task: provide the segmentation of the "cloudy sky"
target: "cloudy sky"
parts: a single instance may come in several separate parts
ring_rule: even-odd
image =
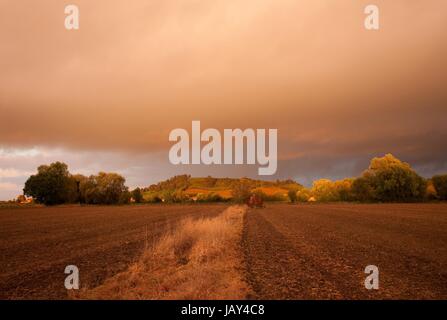
[[[56,0],[0,0],[0,200],[9,199],[20,193],[24,182],[39,164],[60,160],[68,164],[71,171],[89,174],[102,170],[119,172],[126,176],[129,186],[145,186],[178,173],[225,176],[256,176],[257,167],[217,166],[174,166],[168,162],[169,132],[176,128],[190,128],[192,120],[201,120],[203,128],[278,128],[279,161],[276,178],[293,178],[308,185],[315,178],[338,178],[357,175],[366,167],[370,158],[390,152],[413,165],[424,176],[447,171],[447,2],[443,0],[413,0],[373,1],[380,8],[380,31],[369,31],[364,28],[364,7],[372,1],[355,0],[119,0],[77,0],[73,2]],[[64,28],[64,7],[72,2],[80,8],[80,30],[70,32]]]

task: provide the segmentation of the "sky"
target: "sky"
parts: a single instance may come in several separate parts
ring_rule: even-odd
[[[411,164],[423,177],[447,171],[447,2],[443,0],[386,1],[338,0],[135,0],[131,1],[91,0],[64,1],[56,0],[0,0],[0,200],[11,199],[22,192],[24,180],[41,164],[64,160],[72,173],[92,174],[101,171],[114,171],[124,175],[130,187],[145,186],[176,174],[257,177],[257,166],[175,166],[168,162],[169,132],[177,127],[191,130],[191,121],[200,120],[203,128],[278,128],[278,169],[275,176],[262,178],[293,178],[306,185],[319,178],[336,179],[359,175],[373,157],[390,153]],[[380,29],[372,31],[364,28],[364,8],[372,2],[380,9]],[[66,30],[64,7],[75,3],[80,9],[80,30]]]

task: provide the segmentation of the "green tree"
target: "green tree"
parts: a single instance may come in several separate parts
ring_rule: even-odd
[[[92,175],[87,178],[80,181],[80,195],[81,203],[92,204],[98,204],[100,203],[99,195],[98,197],[99,192],[97,189],[97,185],[96,176]]]
[[[442,200],[447,200],[447,174],[443,175],[436,175],[432,178],[432,182],[437,194],[438,198]]]
[[[427,181],[427,186],[425,194],[425,199],[428,200],[434,200],[439,199],[436,189],[433,183],[432,179],[431,179]]]
[[[362,176],[362,177],[357,178],[353,181],[352,188],[352,194],[354,199],[358,201],[365,202],[370,202],[375,200],[375,194],[374,189],[371,182],[368,178]]]
[[[161,198],[163,202],[168,203],[180,203],[188,201],[189,199],[188,195],[183,191],[181,190],[165,190],[161,192]]]
[[[411,168],[409,164],[401,161],[390,154],[388,154],[381,158],[373,158],[367,171],[363,174],[363,178],[367,180],[367,184],[371,185],[374,191],[374,196],[376,200],[385,202],[402,201],[414,201],[423,199],[426,188],[426,181],[421,177]]]
[[[295,190],[289,190],[288,193],[288,197],[290,201],[290,202],[295,203],[297,200],[297,191]]]
[[[70,192],[71,196],[70,197],[75,200],[71,201],[72,202],[85,203],[85,200],[81,191],[81,184],[88,179],[86,176],[79,174],[75,174],[71,176],[72,182],[71,181],[72,186]]]
[[[36,175],[32,175],[25,183],[24,190],[24,194],[28,196],[32,196],[36,202],[48,205],[55,205],[64,203],[70,201],[70,190],[73,190],[73,181],[68,170],[68,166],[64,163],[56,162],[49,165],[42,165],[38,167],[38,171]]]
[[[312,192],[313,196],[319,201],[323,202],[338,201],[339,199],[337,191],[334,182],[328,179],[319,179],[321,180],[314,181],[313,184],[311,192]]]
[[[127,190],[122,191],[119,196],[118,203],[119,204],[129,204],[132,196],[130,192],[126,189]]]
[[[100,172],[97,176],[93,175],[81,182],[80,186],[81,196],[85,201],[85,203],[92,204],[112,204],[127,203],[130,199],[130,194],[127,187],[125,185],[125,178],[118,174],[114,173],[110,173]]]
[[[297,200],[299,202],[308,202],[308,200],[312,197],[311,192],[308,188],[301,188],[300,190],[296,192]]]
[[[354,179],[350,178],[345,178],[347,179],[339,180],[334,182],[335,192],[337,193],[337,197],[339,201],[352,201],[353,199],[352,184],[353,186]]]
[[[138,187],[132,191],[131,195],[135,202],[136,203],[141,203],[143,200],[143,195],[140,188]]]

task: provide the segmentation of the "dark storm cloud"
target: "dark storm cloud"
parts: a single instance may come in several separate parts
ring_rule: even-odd
[[[77,1],[81,11],[80,31],[71,32],[64,29],[64,4],[57,0],[27,1],[4,0],[0,5],[0,148],[30,150],[35,147],[54,154],[45,159],[60,157],[72,162],[78,169],[106,166],[112,170],[123,170],[134,185],[183,171],[199,175],[251,175],[254,170],[244,167],[172,167],[167,161],[169,131],[178,127],[190,128],[191,120],[202,120],[203,127],[224,128],[277,128],[279,132],[279,165],[277,177],[293,177],[305,180],[327,176],[334,178],[357,174],[363,170],[371,157],[391,152],[420,169],[423,174],[429,175],[446,169],[447,73],[447,3],[443,0],[417,1],[374,1],[380,7],[381,27],[379,31],[366,31],[363,26],[363,10],[369,1],[275,1],[271,0],[161,1]],[[3,170],[21,168],[27,172],[35,169],[36,163],[25,157],[11,164],[4,156],[0,161]],[[10,190],[15,183],[1,177],[0,189]],[[108,154],[108,158],[99,161],[95,154]]]

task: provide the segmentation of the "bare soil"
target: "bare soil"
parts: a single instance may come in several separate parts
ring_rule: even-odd
[[[345,204],[287,205],[268,205],[267,208],[250,210],[246,216],[243,244],[246,266],[246,278],[255,293],[252,298],[265,299],[447,299],[447,204]],[[369,265],[376,265],[379,269],[379,290],[366,290],[364,284],[365,277],[364,268]]]
[[[103,283],[108,278],[124,270],[141,255],[145,247],[152,245],[160,236],[172,228],[181,220],[187,218],[213,217],[223,211],[226,205],[143,205],[139,206],[74,206],[47,208],[43,207],[29,208],[0,209],[0,299],[64,299],[68,297],[64,284],[65,275],[64,270],[67,265],[73,264],[79,267],[81,287],[95,287]]]
[[[214,300],[245,299],[250,289],[243,278],[243,257],[240,249],[243,227],[243,219],[247,206],[230,206],[217,216],[198,219],[188,219],[183,221],[173,230],[160,238],[156,244],[146,249],[139,260],[124,271],[106,280],[101,286],[88,290],[80,290],[78,294],[74,294],[72,298],[81,299],[95,299],[112,300],[116,299],[157,300]]]
[[[248,298],[257,299],[447,299],[447,204],[305,204],[301,205],[267,204],[266,208],[249,210],[245,215],[239,252],[243,262],[240,274],[250,287]],[[184,219],[195,219],[218,216],[228,205],[144,205],[108,207],[85,206],[18,208],[0,209],[0,299],[69,299],[64,285],[64,268],[71,263],[80,268],[81,288],[96,288],[139,261],[144,251],[159,241],[162,235],[169,234]],[[364,286],[365,275],[364,270],[367,265],[376,265],[379,269],[380,290],[366,290]]]

